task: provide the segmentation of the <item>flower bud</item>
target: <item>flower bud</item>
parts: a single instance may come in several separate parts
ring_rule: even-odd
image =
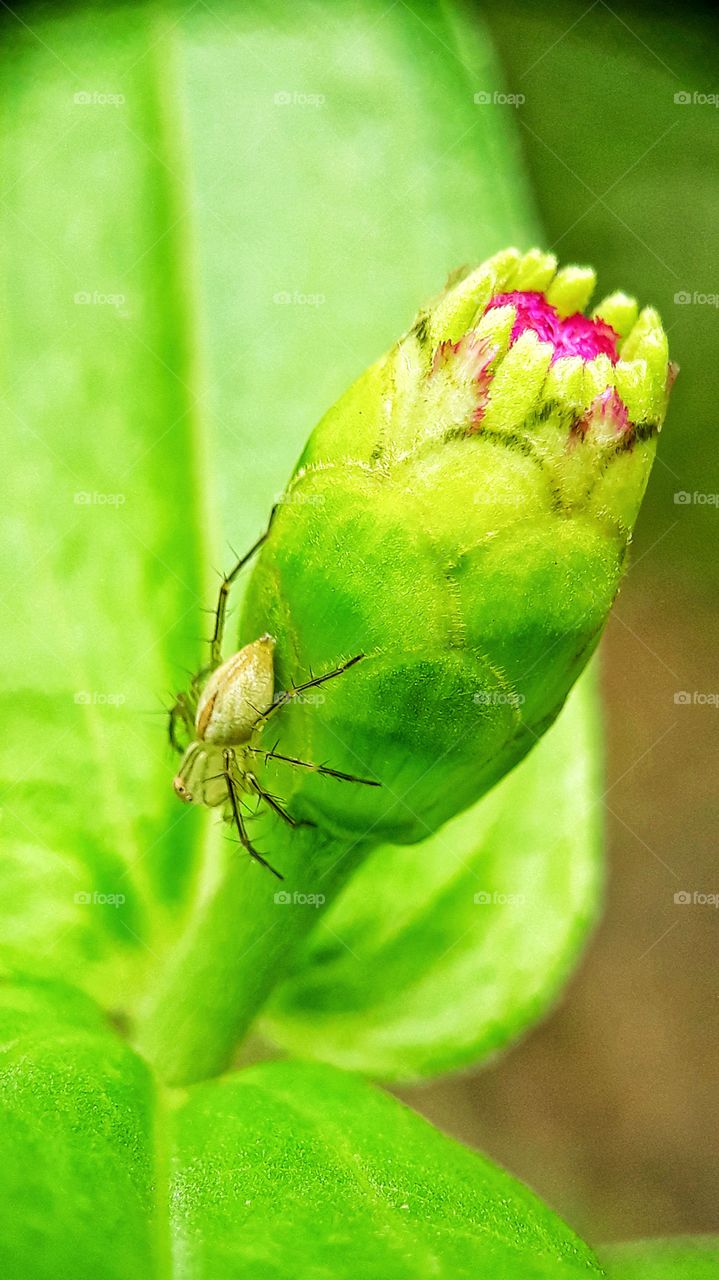
[[[506,250],[457,280],[419,314],[408,333],[349,388],[313,431],[279,507],[250,583],[242,623],[243,642],[267,632],[276,638],[276,684],[285,691],[362,653],[365,659],[309,696],[293,699],[268,721],[262,740],[282,753],[381,781],[381,788],[352,786],[271,760],[263,765],[273,788],[294,814],[334,831],[396,842],[418,841],[487,790],[524,755],[553,720],[595,647],[619,584],[631,533],[648,479],[671,382],[666,338],[657,314],[617,292],[585,315],[595,279],[590,269],[571,267],[558,271],[551,255]]]

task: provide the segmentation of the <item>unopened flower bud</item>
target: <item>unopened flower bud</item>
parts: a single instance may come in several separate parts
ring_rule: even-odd
[[[416,841],[477,798],[521,758],[554,719],[597,643],[619,584],[631,533],[648,478],[672,380],[666,338],[657,313],[616,292],[585,315],[595,282],[591,269],[558,267],[551,255],[506,250],[456,281],[419,314],[409,332],[350,387],[314,430],[287,489],[249,585],[242,626],[244,641],[268,632],[276,639],[276,680],[286,690],[361,653],[365,658],[323,689],[323,702],[290,701],[267,725],[267,747],[381,781],[381,788],[339,786],[325,777],[268,763],[265,767],[293,814],[340,832],[400,841]]]

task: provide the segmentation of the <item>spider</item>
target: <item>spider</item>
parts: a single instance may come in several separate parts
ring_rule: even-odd
[[[241,843],[250,856],[282,881],[283,875],[255,848],[249,838],[242,809],[242,797],[248,795],[263,803],[279,818],[293,828],[301,825],[261,784],[251,768],[253,758],[274,760],[340,781],[379,787],[378,781],[354,776],[328,767],[261,748],[257,740],[268,721],[292,699],[343,674],[366,657],[361,652],[335,668],[274,697],[274,638],[267,633],[223,661],[222,653],[228,598],[233,582],[268,538],[275,512],[274,508],[266,531],[221,581],[216,608],[209,663],[194,676],[187,691],[179,693],[169,712],[169,739],[171,748],[183,756],[172,785],[182,802],[212,807],[225,806],[226,819],[235,826]],[[184,746],[177,729],[182,725],[190,743]]]

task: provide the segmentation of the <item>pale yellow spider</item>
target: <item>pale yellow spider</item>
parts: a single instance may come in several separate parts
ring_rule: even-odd
[[[284,877],[254,848],[248,836],[242,810],[242,797],[249,794],[262,800],[281,819],[294,828],[299,824],[276,799],[261,785],[251,768],[253,757],[276,760],[341,781],[377,787],[380,783],[264,749],[257,745],[259,735],[269,719],[294,697],[337,677],[362,660],[365,655],[359,654],[326,673],[312,678],[274,698],[274,639],[267,633],[222,662],[222,647],[229,590],[241,571],[268,538],[273,516],[265,532],[222,581],[215,612],[214,632],[210,643],[210,663],[193,678],[189,690],[178,694],[169,714],[169,738],[172,747],[183,756],[172,786],[181,801],[213,807],[225,805],[228,819],[236,826],[239,838],[248,853],[280,879]],[[177,731],[181,725],[190,740],[183,744]]]

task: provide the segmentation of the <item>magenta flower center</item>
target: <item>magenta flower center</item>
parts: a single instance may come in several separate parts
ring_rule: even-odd
[[[516,318],[510,341],[512,345],[527,328],[534,331],[541,341],[552,343],[554,347],[553,361],[561,357],[576,356],[588,360],[605,353],[614,364],[619,358],[618,348],[619,336],[612,327],[600,319],[592,319],[578,312],[565,318],[561,317],[542,293],[531,291],[515,291],[497,295],[488,303],[487,310],[512,304],[516,311]]]

